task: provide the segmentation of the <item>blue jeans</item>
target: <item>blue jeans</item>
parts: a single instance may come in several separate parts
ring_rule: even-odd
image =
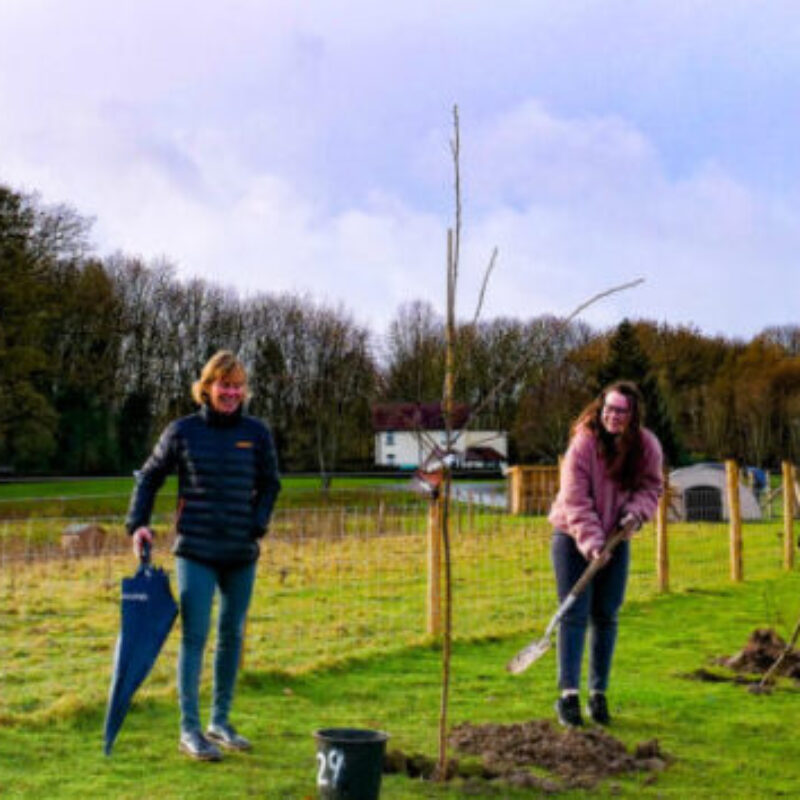
[[[590,630],[589,690],[603,693],[607,690],[618,626],[618,611],[623,602],[630,559],[630,542],[625,540],[616,547],[608,564],[603,567],[561,620],[558,631],[558,685],[560,689],[579,689],[583,653],[587,626]],[[557,530],[553,533],[551,549],[559,602],[563,601],[589,563],[578,550],[574,539],[566,533]]]
[[[213,702],[210,722],[217,725],[227,723],[233,696],[242,645],[244,624],[252,593],[256,570],[256,563],[234,568],[218,568],[182,557],[176,557],[176,568],[182,629],[182,637],[178,663],[178,684],[182,731],[201,730],[199,710],[199,689],[204,650],[209,631],[213,598],[218,588],[220,597],[214,670]]]

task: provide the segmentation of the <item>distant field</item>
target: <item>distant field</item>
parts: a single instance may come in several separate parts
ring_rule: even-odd
[[[55,480],[0,482],[0,519],[26,517],[111,516],[125,513],[135,480],[131,477],[124,477],[53,479]],[[323,492],[320,478],[316,476],[283,476],[282,481],[283,489],[278,501],[278,507],[327,504],[346,505],[360,505],[372,499],[382,490],[393,493],[409,479],[404,477],[334,477],[327,492]],[[173,476],[166,481],[159,494],[155,511],[165,515],[174,509],[177,490],[177,479]]]
[[[72,497],[84,495],[97,495],[101,496],[130,493],[135,479],[131,476],[93,478],[81,477],[34,481],[10,481],[0,482],[0,502],[7,500],[20,499],[62,497]],[[338,477],[332,478],[331,487],[348,489],[364,487],[386,486],[403,482],[404,478],[395,476],[381,477]],[[312,491],[321,489],[321,479],[317,476],[282,476],[284,491]],[[176,479],[172,476],[165,484],[163,491],[175,493]]]

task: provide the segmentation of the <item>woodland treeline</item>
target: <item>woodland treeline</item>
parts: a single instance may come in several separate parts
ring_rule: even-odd
[[[100,259],[93,255],[89,238],[91,223],[67,206],[49,206],[0,184],[0,469],[12,473],[107,474],[129,471],[139,465],[167,420],[194,410],[188,389],[208,356],[221,347],[237,351],[251,369],[251,412],[268,420],[274,430],[282,468],[287,471],[371,468],[372,457],[371,404],[376,401],[431,401],[441,397],[444,373],[443,318],[429,302],[415,300],[400,307],[382,337],[357,323],[348,309],[320,304],[308,296],[266,293],[245,298],[228,289],[199,280],[179,280],[171,264],[118,254]],[[706,335],[691,327],[625,320],[614,329],[598,331],[584,324],[546,316],[525,320],[500,318],[458,325],[456,398],[480,410],[477,427],[509,431],[512,462],[553,462],[564,448],[571,421],[598,388],[616,377],[637,379],[646,393],[649,424],[660,434],[672,465],[695,459],[735,457],[749,464],[768,466],[800,454],[800,326],[772,326],[748,342]]]

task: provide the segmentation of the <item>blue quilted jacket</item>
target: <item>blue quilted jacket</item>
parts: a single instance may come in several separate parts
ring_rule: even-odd
[[[280,487],[277,464],[271,432],[259,419],[242,414],[222,415],[205,406],[198,413],[173,421],[163,432],[151,455],[138,473],[126,522],[128,534],[149,523],[156,495],[167,476],[178,470],[178,503],[176,519],[176,540],[173,552],[177,555],[219,566],[241,565],[255,561],[259,554],[259,540],[266,531]]]

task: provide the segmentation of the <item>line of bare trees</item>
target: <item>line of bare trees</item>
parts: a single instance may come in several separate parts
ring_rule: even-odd
[[[372,457],[371,404],[377,400],[432,401],[440,397],[444,378],[443,317],[428,301],[412,301],[400,306],[382,337],[358,324],[345,307],[332,307],[306,296],[266,294],[244,298],[232,291],[200,280],[180,280],[171,264],[118,254],[101,260],[91,255],[88,222],[67,206],[51,207],[0,184],[0,468],[17,472],[104,473],[127,471],[139,464],[166,420],[193,410],[188,388],[209,355],[222,346],[237,351],[252,369],[252,412],[271,421],[283,469],[321,471],[370,467]],[[513,460],[551,463],[563,449],[571,419],[608,377],[629,377],[649,384],[653,417],[664,437],[674,436],[673,462],[689,457],[734,458],[766,466],[800,455],[800,326],[773,327],[747,342],[703,335],[698,329],[640,321],[599,332],[578,321],[567,325],[552,316],[524,320],[506,318],[458,323],[455,342],[459,367],[454,384],[455,399],[483,409],[480,427],[510,431]],[[516,371],[502,392],[491,395],[502,377]]]

